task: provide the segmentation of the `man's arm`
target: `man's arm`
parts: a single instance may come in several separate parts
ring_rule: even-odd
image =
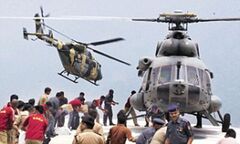
[[[192,144],[193,138],[194,137],[189,137],[187,144]]]
[[[190,122],[187,122],[185,127],[187,136],[188,136],[188,140],[187,144],[192,144],[193,138],[193,132],[191,127]]]
[[[127,129],[126,134],[126,135],[129,141],[134,142],[136,142],[136,138],[133,137],[130,129],[127,128],[126,131]]]
[[[171,144],[169,140],[169,138],[166,139],[164,144]]]

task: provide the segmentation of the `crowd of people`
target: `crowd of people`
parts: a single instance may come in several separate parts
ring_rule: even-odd
[[[147,111],[145,117],[146,123],[145,128],[137,138],[132,136],[132,132],[127,126],[127,117],[131,114],[135,126],[139,126],[136,114],[130,103],[130,97],[137,92],[133,90],[124,106],[124,109],[119,111],[117,114],[117,124],[113,124],[113,113],[112,106],[119,104],[113,98],[114,90],[110,89],[107,95],[100,96],[99,99],[95,99],[91,101],[85,101],[85,92],[80,92],[79,96],[70,101],[65,96],[63,91],[57,92],[54,97],[50,97],[51,91],[52,91],[50,87],[46,87],[44,90],[44,94],[40,96],[36,104],[35,103],[35,99],[30,99],[26,102],[21,101],[19,97],[15,94],[10,96],[10,100],[0,111],[0,144],[20,144],[19,141],[25,141],[25,144],[48,144],[52,138],[58,135],[55,131],[55,127],[63,127],[65,124],[65,116],[69,114],[69,118],[67,126],[70,130],[76,130],[76,133],[73,138],[72,144],[125,144],[127,140],[137,144],[192,144],[194,135],[189,121],[180,117],[180,112],[178,106],[174,104],[169,105],[168,110],[169,116],[170,118],[168,123],[158,106],[153,104]],[[235,144],[236,133],[233,129],[229,129],[224,138],[216,144]],[[103,112],[103,123],[104,127],[108,125],[112,126],[109,131],[107,137],[104,137],[103,127],[100,121],[99,110]],[[79,112],[83,113],[83,116],[80,118]]]

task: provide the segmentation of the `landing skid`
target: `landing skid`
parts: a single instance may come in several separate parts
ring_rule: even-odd
[[[69,80],[75,83],[78,83],[77,79],[78,80],[80,78],[81,78],[91,83],[92,84],[96,85],[94,86],[100,86],[95,82],[91,81],[83,77],[73,75],[76,77],[73,79],[69,78],[69,75],[70,73],[64,70],[62,72],[58,73],[59,75],[67,79],[68,80]]]
[[[68,80],[69,80],[75,83],[79,83],[76,81],[80,78],[79,77],[75,77],[75,79],[72,79],[67,76],[69,75],[64,69],[62,72],[58,73],[59,75],[67,79]],[[65,76],[64,73],[67,73]]]

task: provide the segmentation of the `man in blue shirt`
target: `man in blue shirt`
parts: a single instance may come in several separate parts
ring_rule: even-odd
[[[168,108],[168,110],[171,120],[168,124],[167,129],[166,135],[166,139],[165,144],[192,144],[193,138],[193,134],[190,123],[186,120],[180,117],[180,114],[179,109],[177,105],[170,105]]]

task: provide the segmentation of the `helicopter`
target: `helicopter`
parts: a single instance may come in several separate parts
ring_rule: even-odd
[[[120,37],[106,40],[88,43],[85,43],[77,41],[62,33],[51,27],[44,22],[45,17],[47,17],[50,15],[44,15],[41,7],[41,16],[37,13],[35,14],[34,19],[35,23],[36,31],[35,33],[29,33],[26,28],[23,28],[23,35],[24,39],[29,40],[28,36],[36,36],[36,39],[31,39],[34,40],[39,39],[43,41],[56,48],[59,54],[64,70],[58,73],[61,76],[75,83],[79,83],[76,81],[80,78],[81,78],[97,86],[98,86],[97,81],[102,80],[101,65],[91,54],[90,50],[96,53],[116,61],[126,65],[130,65],[130,64],[107,54],[92,48],[88,46],[90,45],[95,46],[105,44],[116,42],[124,40],[124,39]],[[66,43],[53,37],[53,32],[51,31],[53,31],[71,40],[72,41]],[[46,26],[49,30],[48,34],[44,33],[44,30]]]
[[[145,111],[153,105],[157,105],[165,115],[169,119],[168,110],[168,106],[172,104],[178,105],[181,114],[185,114],[185,113],[194,115],[197,119],[197,123],[195,127],[202,128],[202,118],[208,119],[212,125],[217,126],[222,123],[222,131],[226,132],[230,125],[231,117],[229,113],[227,113],[222,117],[220,110],[222,103],[219,97],[215,95],[213,95],[211,85],[212,85],[211,80],[213,77],[213,72],[210,71],[203,62],[200,57],[200,53],[198,44],[192,40],[190,36],[187,34],[188,28],[188,24],[201,22],[224,21],[239,21],[240,18],[226,18],[204,19],[198,18],[196,14],[190,13],[184,13],[180,11],[177,11],[173,13],[163,13],[157,18],[142,18],[132,19],[132,21],[168,23],[168,27],[169,33],[163,41],[158,42],[155,54],[155,57],[144,57],[140,59],[137,68],[138,72],[138,76],[143,77],[142,85],[139,91],[131,97],[130,102],[132,107],[140,111]],[[216,112],[218,113],[219,119],[216,118],[212,115]]]

